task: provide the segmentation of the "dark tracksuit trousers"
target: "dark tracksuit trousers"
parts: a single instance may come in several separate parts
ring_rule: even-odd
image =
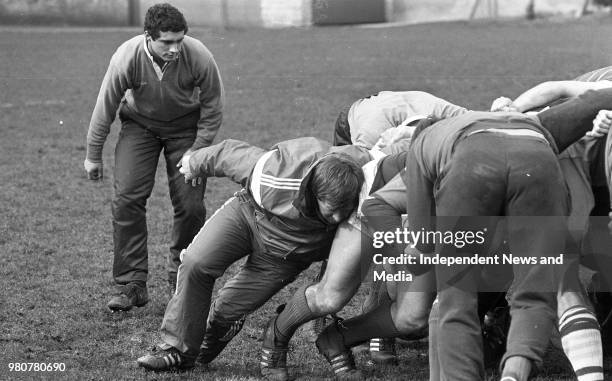
[[[224,204],[206,223],[183,254],[183,261],[179,268],[177,290],[167,307],[161,329],[162,339],[167,345],[177,348],[189,358],[194,358],[198,355],[207,326],[225,326],[226,330],[219,339],[226,342],[238,333],[246,316],[257,309],[282,288],[294,280],[303,270],[307,268],[315,257],[320,260],[325,250],[303,259],[299,256],[288,258],[266,252],[259,243],[254,220],[260,212],[254,207],[252,199],[243,190]],[[215,280],[221,276],[230,265],[248,255],[247,260],[236,275],[227,281],[216,297],[209,317],[209,312]]]
[[[206,215],[203,199],[206,181],[195,187],[186,183],[177,166],[183,155],[192,145],[196,136],[196,124],[199,118],[199,112],[188,115],[172,122],[164,123],[147,119],[135,113],[123,103],[119,114],[122,125],[115,151],[114,192],[112,203],[114,250],[113,275],[116,283],[147,282],[148,266],[146,204],[154,185],[160,153],[164,153],[170,196],[174,210],[172,234],[167,264],[169,281],[176,279],[176,272],[180,262],[179,257],[181,250],[187,247],[204,222]]]
[[[495,132],[478,132],[458,142],[452,159],[436,182],[434,196],[436,201],[437,231],[476,231],[487,228],[489,232],[494,231],[495,216],[508,216],[508,237],[511,252],[518,257],[557,255],[563,252],[566,227],[564,217],[568,208],[564,182],[556,157],[546,141],[533,137],[507,135]],[[480,281],[481,267],[471,265],[437,266],[436,270],[439,304],[439,325],[437,350],[439,358],[441,380],[484,380],[483,357],[477,292]],[[512,319],[505,359],[517,355],[529,358],[537,363],[542,360],[554,322],[558,269],[550,265],[514,265],[515,289],[510,302]],[[440,245],[435,250],[442,256],[472,256],[476,251],[486,255],[486,246],[477,251],[469,246],[457,250],[453,245]],[[412,179],[419,175],[417,160],[409,158],[407,172]]]

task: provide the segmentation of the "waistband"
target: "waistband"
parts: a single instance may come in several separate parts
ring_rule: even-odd
[[[515,136],[525,136],[534,137],[542,140],[547,143],[549,143],[548,141],[542,133],[529,129],[506,129],[491,128],[487,129],[481,129],[470,132],[468,135],[469,136],[473,135],[477,133],[488,132],[501,133],[506,135]]]

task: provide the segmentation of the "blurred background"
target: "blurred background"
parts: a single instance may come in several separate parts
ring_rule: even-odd
[[[578,17],[591,12],[598,12],[612,4],[611,0],[177,0],[172,3],[188,15],[192,26],[244,27],[249,26],[274,27],[370,23],[420,23],[477,19],[522,17],[533,18],[539,15],[562,15]],[[0,0],[0,22],[5,24],[30,23],[40,24],[136,26],[141,24],[146,9],[157,1],[149,0]]]

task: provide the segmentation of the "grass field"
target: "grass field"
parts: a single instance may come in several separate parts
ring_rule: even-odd
[[[159,328],[167,300],[164,263],[170,229],[171,211],[162,161],[156,186],[148,204],[150,265],[149,288],[151,303],[127,313],[110,313],[105,307],[111,287],[112,241],[110,206],[112,191],[113,149],[119,125],[115,124],[104,151],[105,179],[99,183],[87,181],[82,168],[88,122],[107,63],[117,45],[140,31],[135,29],[35,29],[2,27],[0,35],[0,132],[0,210],[0,379],[134,380],[215,379],[242,380],[257,377],[259,341],[264,324],[276,305],[291,295],[294,285],[283,291],[248,320],[243,331],[207,371],[199,369],[185,373],[149,374],[136,367],[135,360],[157,342]],[[332,27],[312,29],[265,30],[190,30],[212,50],[221,69],[227,94],[224,124],[216,140],[233,137],[266,147],[283,139],[310,135],[329,139],[339,109],[356,99],[381,90],[425,90],[472,109],[484,109],[497,95],[515,96],[522,90],[546,79],[566,79],[612,62],[612,21],[600,17],[562,22],[449,23],[390,28]],[[417,342],[401,350],[401,366],[389,369],[365,369],[372,379],[427,379],[427,342]],[[304,379],[319,379],[332,376],[303,329],[298,332],[290,358],[293,373]],[[209,215],[238,187],[225,179],[211,179],[206,196]],[[553,352],[539,380],[573,379],[564,359]],[[65,372],[9,372],[8,364],[16,362],[65,363]],[[612,362],[606,359],[606,373],[612,373]],[[365,368],[365,357],[359,356],[359,366]]]

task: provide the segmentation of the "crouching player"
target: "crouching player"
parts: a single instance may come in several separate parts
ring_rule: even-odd
[[[287,350],[290,339],[299,326],[315,318],[340,311],[356,292],[371,265],[374,251],[371,232],[355,215],[341,225],[337,231],[330,253],[326,270],[321,280],[315,284],[305,285],[298,289],[278,316],[271,319],[265,331],[262,348],[261,374],[269,379],[288,380],[287,363]],[[356,369],[350,347],[375,337],[422,336],[426,333],[429,309],[435,296],[432,277],[430,272],[397,285],[397,299],[385,298],[365,318],[355,321],[351,319],[333,323],[334,327],[341,327],[341,332],[330,338],[322,334],[316,342],[318,349],[330,362],[337,378],[362,378],[362,373]],[[394,206],[391,211],[378,215],[376,219],[387,223],[390,230],[401,227],[401,216],[406,206],[405,200],[406,188],[398,172],[405,166],[404,153],[383,158],[380,162],[373,161],[364,166],[366,182],[363,193],[383,199]],[[389,160],[397,156],[397,160]],[[409,292],[415,290],[424,292]],[[333,342],[339,337],[339,342]]]
[[[361,245],[358,244],[350,250],[349,244],[332,250],[329,262],[331,266],[336,255],[340,258],[336,266],[328,269],[321,282],[317,284],[300,288],[295,294],[281,313],[271,321],[266,331],[263,346],[263,355],[275,359],[282,359],[282,361],[262,361],[262,373],[280,379],[286,378],[286,367],[285,360],[287,344],[291,336],[300,325],[313,318],[339,310],[350,298],[356,287],[351,285],[358,281],[359,260]],[[473,113],[439,122],[443,126],[453,126],[454,132],[446,142],[461,138],[464,132],[474,125],[483,125],[483,132],[492,133],[496,139],[498,134],[506,135],[506,131],[498,132],[497,128],[513,130],[507,135],[520,141],[524,139],[533,151],[555,156],[552,147],[560,146],[562,150],[590,129],[591,122],[597,111],[612,99],[612,92],[590,92],[576,101],[552,109],[538,119],[515,113],[501,115],[488,113]],[[475,316],[476,321],[471,321],[467,327],[463,325],[459,332],[464,330],[474,346],[474,353],[470,353],[466,360],[463,348],[454,348],[449,359],[449,348],[459,344],[462,340],[454,340],[452,332],[445,336],[445,341],[452,340],[452,344],[441,355],[442,368],[453,371],[452,379],[480,379],[485,376],[482,364],[482,350],[480,342],[480,326],[478,317],[475,311],[472,312],[471,303],[476,301],[476,297],[470,297],[466,310],[470,319]],[[511,371],[518,369],[518,379],[522,379],[523,364],[530,367],[532,363],[523,361],[527,359],[537,361],[541,360],[543,342],[548,340],[549,329],[544,328],[538,331],[534,341],[528,341],[528,346],[522,341],[525,337],[520,335],[520,330],[511,330],[511,336],[518,333],[518,338],[513,338],[516,355],[506,353],[506,358],[519,357],[505,364]],[[545,178],[549,180],[549,185],[557,185],[561,196],[556,195],[549,210],[545,211],[546,215],[562,217],[565,212],[565,197],[563,180],[561,176],[557,180],[556,173],[548,170],[559,167],[555,160],[554,165],[547,162],[547,169]],[[373,337],[398,336],[397,327],[392,328],[386,323],[384,329],[376,321],[388,323],[394,321],[390,314],[390,310],[386,310],[386,318],[376,315],[371,317],[371,330],[362,329],[356,334],[365,336],[366,331],[369,336],[359,338],[358,342]],[[339,378],[351,377],[357,373],[346,350],[336,356],[332,353],[327,356],[332,363]],[[540,319],[540,323],[551,323],[551,301],[545,294],[536,301],[537,307],[534,316]],[[552,218],[557,226],[550,231],[556,233],[566,228],[562,218]],[[421,184],[413,185],[411,177],[404,175],[410,200],[410,189]],[[492,203],[505,202],[505,197],[497,196],[485,199]],[[554,273],[551,277],[545,277],[541,279],[556,285]],[[437,148],[431,147],[429,159],[436,157],[435,153]],[[525,194],[531,197],[543,194],[531,191]],[[448,155],[440,156],[445,160],[449,160],[451,150],[447,150]],[[452,201],[459,207],[463,200]],[[427,214],[420,214],[428,217],[432,211],[427,208]],[[562,239],[558,254],[564,248]],[[460,359],[453,362],[452,353]],[[492,216],[500,214],[502,209],[498,209]],[[479,200],[479,197],[472,197],[470,201]],[[411,164],[411,159],[407,159],[405,165]],[[444,137],[441,127],[438,134]],[[441,317],[441,327],[446,323]],[[450,309],[455,313],[463,310]],[[525,248],[538,251],[536,247]],[[559,240],[555,237],[554,243],[558,244]],[[536,163],[542,162],[536,156]],[[537,176],[538,184],[542,176]],[[434,206],[431,200],[427,205]],[[471,328],[479,327],[477,332]],[[343,344],[339,347],[349,348]],[[345,326],[349,321],[341,323]],[[338,236],[343,232],[339,229]],[[473,170],[472,174],[480,172]],[[542,204],[539,199],[536,204]],[[567,126],[578,127],[572,129]],[[520,300],[515,298],[515,303]],[[401,313],[396,316],[402,317]]]
[[[601,224],[603,217],[588,219],[589,215],[594,216],[607,216],[610,209],[610,194],[606,176],[606,162],[604,158],[606,142],[605,136],[610,126],[612,112],[608,110],[601,110],[593,122],[593,130],[559,155],[559,161],[567,182],[571,199],[570,228],[577,233],[574,237],[579,243],[581,255],[580,262],[600,272],[604,278],[604,282],[609,284],[610,280],[605,280],[611,262],[608,254],[611,243],[605,224]],[[558,295],[558,320],[562,346],[566,355],[570,361],[579,380],[595,380],[603,378],[603,367],[602,343],[596,316],[586,301],[586,295],[580,287],[567,287],[567,283],[579,283],[578,278],[572,277],[560,289]],[[539,84],[521,94],[513,101],[504,97],[496,99],[491,107],[492,111],[511,110],[526,112],[575,97],[589,90],[603,89],[612,87],[612,67],[606,67],[582,75],[571,81],[550,81]],[[600,321],[605,321],[606,307],[599,303]]]
[[[612,102],[612,90],[590,91],[577,98],[531,117],[516,113],[474,113],[438,123],[414,138],[406,163],[405,177],[408,182],[408,212],[411,228],[442,231],[474,230],[472,224],[480,225],[478,217],[507,216],[507,236],[512,253],[523,258],[563,253],[565,249],[565,215],[569,212],[565,183],[556,155],[588,132],[597,113]],[[512,319],[506,352],[502,361],[502,379],[518,381],[527,379],[533,367],[541,362],[555,318],[556,292],[563,276],[555,266],[536,264],[514,264],[515,289],[510,301]],[[479,320],[476,311],[476,294],[479,269],[468,266],[449,268],[436,264],[436,278],[439,299],[438,352],[441,379],[466,380],[480,380],[484,378]],[[464,251],[442,244],[436,246],[436,252],[459,256]],[[419,244],[420,251],[429,252],[432,248]]]
[[[363,183],[363,175],[360,166],[371,159],[368,153],[354,146],[331,148],[329,144],[314,138],[300,138],[279,143],[269,151],[235,140],[227,140],[213,146],[201,149],[182,161],[181,171],[187,181],[201,175],[230,178],[246,187],[226,202],[206,223],[182,255],[182,262],[179,268],[177,290],[167,306],[161,328],[162,350],[139,358],[138,364],[147,369],[161,371],[179,368],[184,369],[193,367],[198,356],[201,363],[211,362],[241,329],[247,315],[257,309],[313,262],[327,257],[337,227],[357,206],[359,191]],[[231,264],[245,256],[249,257],[238,273],[223,286],[210,310],[213,284]]]
[[[412,134],[411,124],[415,121],[428,117],[436,121],[460,115],[469,110],[428,93],[421,91],[382,91],[374,95],[357,100],[340,112],[335,124],[333,141],[335,145],[358,145],[369,149],[376,148],[381,149],[399,140],[409,138]]]
[[[334,132],[334,145],[352,144],[371,149],[376,149],[388,154],[404,151],[408,148],[411,136],[418,121],[426,117],[436,121],[460,115],[469,111],[465,108],[454,104],[444,99],[423,91],[381,91],[376,94],[357,100],[341,111],[336,121]],[[370,355],[373,362],[383,365],[396,363],[395,340],[391,338],[373,338],[369,344]],[[367,312],[374,308],[379,300],[385,300],[390,294],[394,294],[394,281],[376,279],[369,283],[369,293],[363,305],[363,311]],[[315,333],[320,333],[319,327],[324,327],[321,318],[315,320]],[[373,264],[374,271],[383,272],[383,266],[379,264]]]

